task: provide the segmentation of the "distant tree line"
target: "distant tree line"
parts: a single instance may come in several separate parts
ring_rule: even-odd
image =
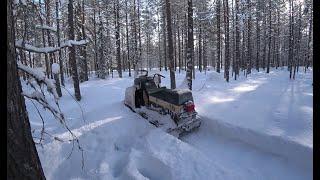
[[[296,0],[198,0],[194,2],[187,0],[55,0],[15,0],[13,4],[13,15],[15,26],[15,30],[17,58],[25,65],[32,67],[43,67],[48,77],[55,79],[57,90],[64,86],[66,77],[72,77],[75,89],[75,95],[77,99],[81,99],[79,83],[87,81],[91,75],[104,79],[115,72],[122,78],[124,71],[129,71],[129,76],[138,74],[137,70],[144,68],[151,69],[170,70],[170,76],[172,80],[171,87],[175,89],[174,72],[186,71],[187,76],[195,78],[195,71],[206,72],[209,66],[219,73],[224,68],[224,76],[227,82],[231,78],[237,79],[241,72],[246,76],[253,70],[270,72],[270,68],[287,67],[291,78],[295,78],[296,72],[308,69],[313,63],[313,34],[313,4],[311,0],[300,1]],[[60,70],[56,77],[51,68],[53,63],[59,64]],[[21,73],[24,79],[28,78],[26,74]]]

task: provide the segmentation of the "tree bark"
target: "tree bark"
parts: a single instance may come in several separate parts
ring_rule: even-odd
[[[115,3],[116,8],[115,6],[116,23],[116,30],[115,34],[116,42],[116,48],[117,46],[116,50],[117,54],[116,56],[117,66],[117,70],[120,78],[122,78],[122,66],[120,56],[120,28],[119,17],[120,19],[119,14],[119,8],[120,10],[119,4],[119,0],[117,0],[116,5]]]
[[[221,62],[219,61],[221,61],[220,57],[221,51],[221,41],[220,26],[220,14],[221,0],[217,0],[217,18],[216,16],[217,20],[217,63],[216,68],[217,68],[216,70],[219,74],[220,72],[220,66]]]
[[[39,179],[41,180],[45,178],[37,152],[34,142],[32,138],[31,130],[25,104],[24,97],[21,95],[22,89],[19,78],[18,73],[16,61],[14,42],[15,42],[14,28],[12,9],[12,0],[7,0],[7,24],[8,22],[7,31],[7,91],[7,140],[7,179],[24,179],[28,180]]]
[[[167,23],[168,46],[169,60],[170,61],[169,65],[170,75],[171,89],[175,89],[176,87],[175,75],[174,66],[174,58],[173,51],[174,51],[173,47],[172,30],[171,13],[171,5],[170,0],[165,0],[166,7]]]
[[[230,64],[229,49],[229,13],[228,0],[225,0],[223,4],[224,4],[224,10],[225,32],[225,69],[225,77],[227,82],[229,82],[229,68]]]
[[[187,43],[187,70],[186,74],[187,84],[189,89],[192,90],[192,74],[193,50],[193,30],[193,13],[192,4],[192,0],[188,0],[188,11],[187,15],[188,17],[188,21],[187,36],[188,34]]]
[[[75,51],[75,47],[73,44],[72,47],[69,47],[69,62],[71,67],[73,83],[74,83],[75,98],[79,101],[81,100],[81,96],[79,84],[78,72],[76,62]],[[69,0],[68,5],[68,16],[69,34],[69,38],[70,40],[74,40],[75,36],[74,32],[73,11],[73,0]]]
[[[60,46],[60,24],[59,13],[58,6],[59,8],[58,0],[56,0],[56,15],[57,31],[57,41],[59,48]],[[59,51],[59,58],[60,74],[61,83],[64,87],[65,84],[64,83],[64,72],[63,68],[62,53],[60,48]]]

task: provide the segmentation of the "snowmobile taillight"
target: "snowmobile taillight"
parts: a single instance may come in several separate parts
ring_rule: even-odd
[[[185,108],[187,112],[191,112],[195,111],[195,106],[193,102],[188,102],[185,107]]]

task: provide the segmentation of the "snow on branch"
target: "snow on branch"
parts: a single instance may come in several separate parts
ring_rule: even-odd
[[[68,156],[68,158],[70,157],[73,151],[75,144],[75,142],[82,155],[82,169],[84,166],[83,149],[80,144],[78,137],[72,132],[66,123],[64,115],[60,109],[58,101],[59,97],[56,91],[55,85],[55,81],[46,77],[43,71],[39,69],[35,69],[22,64],[20,61],[17,61],[18,69],[30,75],[32,78],[28,80],[28,84],[33,88],[33,92],[22,92],[22,96],[29,98],[33,104],[33,100],[37,102],[44,108],[52,113],[56,120],[57,119],[62,124],[65,129],[67,129],[70,134],[72,138],[72,139],[68,141],[72,141],[72,149]],[[43,90],[43,85],[47,86],[47,91],[53,95],[54,97],[57,108],[51,105],[46,98],[45,94]],[[41,135],[39,145],[42,142],[44,133],[45,133],[44,128],[44,122],[42,117],[40,111],[36,108],[42,120],[43,124],[43,126],[41,131]],[[56,137],[54,137],[55,140],[64,141]]]
[[[15,42],[15,47],[18,48],[24,49],[24,50],[37,53],[50,53],[55,52],[61,49],[58,47],[45,47],[39,48],[29,44],[25,43],[23,47],[22,42],[22,40],[19,40]]]
[[[67,47],[65,46],[71,47],[73,45],[84,45],[88,43],[89,41],[85,39],[86,40],[75,41],[77,40],[68,40],[62,43],[61,46],[62,47]]]
[[[36,53],[52,53],[58,51],[63,48],[68,47],[72,47],[72,45],[86,45],[89,41],[85,39],[86,40],[75,41],[77,40],[68,40],[62,43],[60,47],[40,47],[42,48],[36,47],[34,46],[26,43],[23,45],[22,46],[22,41],[21,39],[15,42],[15,46],[16,48],[20,48],[24,50]]]
[[[58,98],[59,100],[59,97],[56,91],[55,83],[53,79],[50,79],[45,76],[44,72],[38,69],[35,69],[22,64],[19,60],[17,63],[19,69],[25,72],[34,78],[37,82],[42,83],[43,83],[47,86],[47,90],[53,95],[57,103]],[[33,97],[35,96],[31,96],[29,97]]]
[[[36,25],[35,27],[39,29],[40,29],[50,30],[55,32],[58,30],[54,27],[52,27],[45,25]]]

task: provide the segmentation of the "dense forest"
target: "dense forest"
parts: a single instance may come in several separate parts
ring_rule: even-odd
[[[312,65],[312,42],[313,4],[311,0],[216,0],[212,1],[202,0],[193,1],[189,0],[132,0],[128,1],[114,0],[15,0],[13,7],[16,43],[17,59],[27,66],[44,68],[47,76],[55,79],[58,90],[64,83],[64,78],[72,76],[74,83],[77,99],[80,99],[79,82],[87,81],[89,75],[93,73],[98,77],[103,79],[117,72],[120,78],[123,71],[129,71],[129,76],[138,69],[147,68],[157,68],[161,70],[180,71],[191,69],[187,75],[196,79],[194,71],[206,72],[208,67],[213,67],[218,73],[222,68],[227,82],[231,78],[235,79],[242,73],[246,76],[254,69],[268,73],[270,68],[287,66],[290,78],[295,78],[295,74],[302,66],[305,70]],[[52,63],[59,64],[59,74],[55,75],[52,70]],[[172,80],[174,80],[174,73],[170,73]],[[171,87],[176,87],[173,81]]]
[[[294,177],[305,179],[312,177],[313,127],[313,69],[313,0],[7,0],[7,136],[8,152],[7,179],[69,179],[80,176],[85,179],[129,177],[139,172],[141,176],[159,176],[158,170],[167,169],[159,174],[166,175],[161,179],[171,179],[171,171],[175,179],[187,179],[191,177],[234,179],[241,176],[245,179],[268,175],[274,171],[278,179],[290,179]],[[197,129],[204,122],[197,135],[178,140],[147,127],[137,116],[131,114],[136,105],[153,107],[142,78],[151,78],[156,90],[163,90],[182,97],[184,93],[190,96],[179,106],[179,113],[157,106],[161,115],[169,114],[176,127],[183,118],[198,122]],[[137,139],[149,145],[136,152],[134,143]],[[242,140],[247,145],[239,145],[222,136]],[[153,76],[138,76],[144,70],[156,72]],[[139,80],[140,85],[130,87],[133,77]],[[149,122],[157,127],[164,124],[150,118]],[[75,162],[81,164],[83,172],[73,169]],[[163,81],[170,89],[160,85],[163,75],[171,76]],[[291,169],[294,163],[301,165],[298,171]],[[65,160],[59,160],[66,157],[66,146],[72,149]],[[71,158],[74,149],[78,149],[80,153]],[[57,120],[61,127],[52,123],[52,119]],[[238,159],[243,166],[233,165]],[[207,158],[213,161],[219,162],[209,165]],[[167,94],[165,102],[173,99]],[[210,154],[220,154],[212,159]],[[69,139],[64,135],[60,131],[70,135]],[[90,132],[85,136],[81,135],[86,131]],[[85,161],[89,168],[85,170]],[[197,113],[194,107],[197,102]],[[196,168],[189,163],[197,164]]]

